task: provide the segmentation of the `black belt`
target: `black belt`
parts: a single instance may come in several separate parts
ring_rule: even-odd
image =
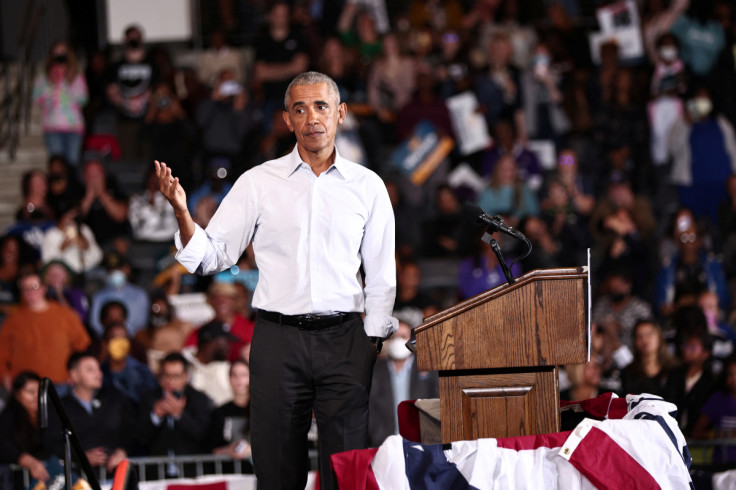
[[[302,315],[285,315],[277,312],[273,312],[265,310],[258,310],[257,316],[269,322],[290,326],[297,327],[303,330],[317,330],[335,326],[348,321],[356,319],[360,317],[360,313],[355,312],[343,313],[337,313],[329,315],[306,314]]]

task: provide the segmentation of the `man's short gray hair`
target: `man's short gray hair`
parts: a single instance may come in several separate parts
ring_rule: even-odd
[[[289,109],[289,100],[292,88],[292,87],[297,86],[313,85],[321,83],[325,83],[327,86],[330,94],[335,101],[336,105],[340,105],[340,95],[338,87],[335,81],[328,76],[322,73],[313,71],[298,74],[290,83],[285,93],[284,100],[284,107],[287,112]]]

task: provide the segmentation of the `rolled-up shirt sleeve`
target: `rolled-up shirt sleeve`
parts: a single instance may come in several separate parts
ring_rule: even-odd
[[[361,249],[362,262],[365,273],[365,309],[366,313],[364,327],[367,335],[386,338],[398,329],[398,320],[392,316],[396,290],[395,233],[394,216],[388,194],[382,181],[378,180],[380,187],[377,191],[369,217],[366,223]]]

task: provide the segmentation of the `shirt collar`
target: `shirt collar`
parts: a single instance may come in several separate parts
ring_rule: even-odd
[[[352,175],[349,163],[349,161],[342,157],[335,146],[335,160],[332,166],[326,171],[331,173],[333,172],[343,180],[348,180]],[[298,151],[298,146],[295,145],[294,149],[287,157],[287,177],[292,176],[303,163],[308,168],[309,166],[301,158]]]

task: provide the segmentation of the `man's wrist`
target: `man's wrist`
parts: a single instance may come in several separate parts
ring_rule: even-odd
[[[384,337],[370,336],[369,339],[375,351],[377,356],[379,355],[383,347]]]

